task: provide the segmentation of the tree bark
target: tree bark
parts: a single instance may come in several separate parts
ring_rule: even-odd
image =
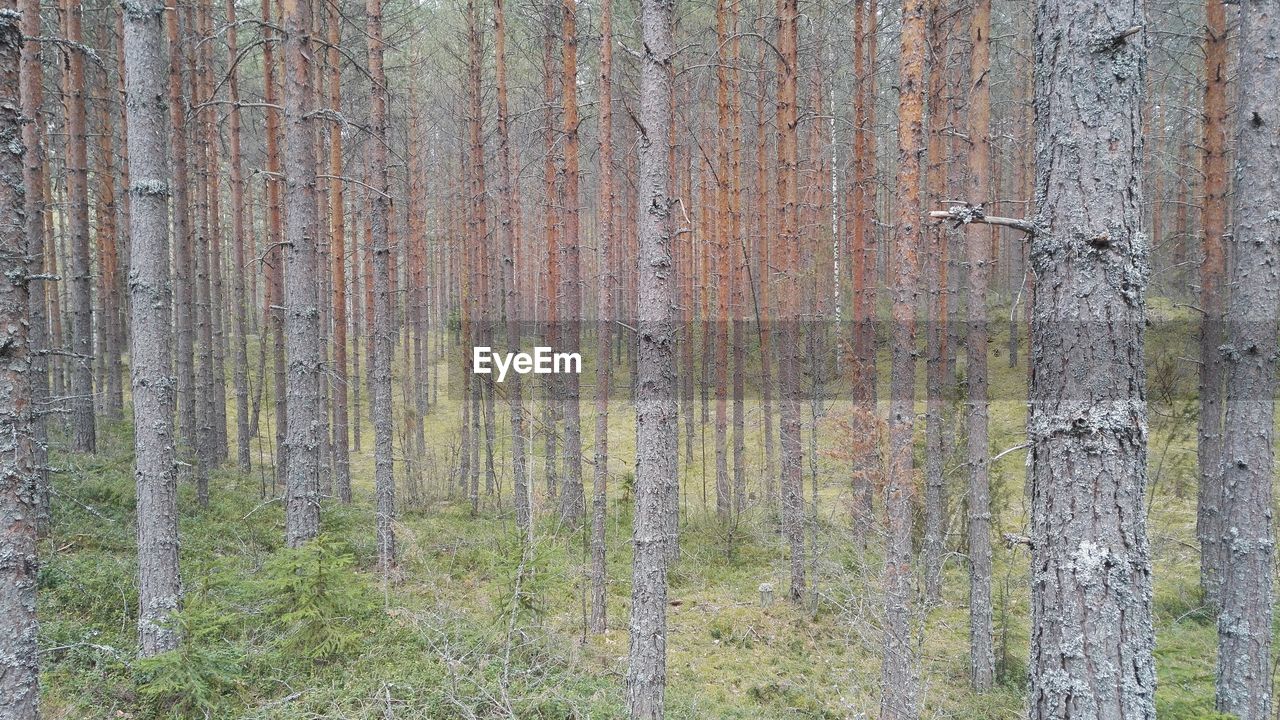
[[[311,74],[315,48],[311,40],[311,0],[281,0],[284,62],[284,180],[285,184],[284,287],[285,341],[288,366],[286,382],[287,408],[285,496],[286,544],[295,548],[314,538],[319,531],[319,384],[320,366],[317,252],[316,156],[314,150],[314,123],[315,97]]]
[[[42,226],[40,215],[28,216],[27,188],[38,194],[40,186],[25,185],[24,109],[30,96],[29,86],[40,81],[25,74],[40,69],[37,50],[24,46],[23,20],[29,19],[18,12],[16,0],[0,0],[0,146],[7,150],[0,154],[0,213],[6,220],[0,224],[0,266],[4,279],[0,284],[0,387],[0,414],[4,419],[4,429],[0,434],[0,528],[0,617],[5,618],[0,633],[0,720],[37,720],[39,713],[39,667],[36,612],[38,563],[37,538],[38,475],[34,465],[35,427],[32,385],[41,379],[32,361],[29,322],[32,270],[38,266],[27,256],[30,249],[25,223],[34,222]],[[20,55],[24,77],[19,77]]]
[[[396,563],[396,547],[393,523],[395,518],[395,484],[393,458],[393,420],[391,376],[392,344],[393,337],[388,230],[390,207],[388,175],[388,95],[384,65],[382,0],[366,0],[366,35],[368,39],[368,62],[371,79],[371,110],[370,119],[372,147],[369,174],[371,189],[371,240],[373,259],[373,351],[370,361],[372,400],[371,412],[375,430],[375,488],[377,511],[377,536],[379,564],[384,576]]]
[[[140,654],[146,658],[175,648],[180,637],[169,623],[180,604],[177,474],[174,431],[175,383],[170,354],[172,343],[171,288],[169,270],[169,218],[170,168],[166,156],[170,119],[166,105],[166,55],[162,24],[166,8],[160,0],[132,0],[123,5],[126,100],[131,207],[130,236],[131,388],[135,428],[135,478],[137,489],[137,519],[139,608],[138,629]]]
[[[564,0],[562,16],[563,26],[562,54],[564,75],[561,85],[563,96],[564,173],[563,232],[560,243],[562,280],[562,303],[560,340],[562,352],[577,353],[580,348],[581,311],[579,189],[579,116],[577,92],[577,0]],[[575,527],[582,523],[584,496],[581,462],[582,448],[581,435],[579,375],[567,372],[557,379],[561,389],[564,425],[563,460],[564,475],[560,500],[560,518],[567,526]]]
[[[106,417],[117,420],[122,417],[123,399],[120,377],[122,368],[121,352],[116,335],[117,326],[118,300],[116,291],[118,259],[117,231],[118,209],[115,184],[119,175],[114,142],[114,126],[110,105],[100,101],[94,108],[96,131],[94,174],[97,180],[95,198],[96,273],[95,340],[96,394],[98,410]],[[109,45],[105,50],[111,52]]]
[[[239,85],[239,73],[235,63],[239,52],[235,0],[227,0],[226,6],[228,58],[229,68],[227,80],[229,97],[232,104],[228,112],[233,240],[232,308],[235,332],[233,343],[233,381],[236,400],[237,464],[242,471],[248,471],[251,465],[250,448],[249,392],[247,342],[248,332],[247,307],[254,299],[246,297],[246,239],[243,164],[241,149],[241,125]]]
[[[626,682],[628,714],[631,720],[660,720],[665,716],[667,571],[666,526],[663,515],[667,510],[666,489],[676,472],[676,312],[672,271],[673,200],[669,195],[669,108],[673,95],[673,26],[674,4],[673,0],[642,0],[640,14],[643,49],[640,84],[639,254],[637,259],[638,297],[636,310],[638,347],[636,397],[636,477],[629,662]]]
[[[1229,186],[1227,171],[1227,58],[1228,30],[1224,0],[1208,0],[1206,4],[1205,73],[1203,144],[1204,201],[1202,219],[1202,239],[1203,257],[1199,272],[1201,305],[1199,387],[1200,409],[1198,420],[1197,453],[1199,464],[1197,511],[1197,533],[1201,554],[1200,580],[1207,604],[1217,608],[1224,559],[1221,537],[1222,489],[1223,399],[1225,367],[1220,348],[1223,344],[1225,293],[1222,285],[1226,270],[1224,238],[1227,232],[1227,197]]]
[[[605,542],[609,452],[608,438],[614,284],[615,248],[615,193],[613,179],[612,78],[613,57],[612,0],[601,0],[601,47],[599,96],[601,105],[598,130],[600,165],[600,193],[598,201],[602,224],[597,250],[598,281],[597,312],[596,422],[595,433],[594,474],[590,548],[591,560],[591,596],[589,626],[592,633],[601,634],[607,630],[607,578]]]
[[[45,152],[43,125],[43,71],[40,42],[41,24],[39,0],[19,0],[21,11],[21,34],[20,101],[23,120],[22,140],[25,151],[23,173],[26,249],[31,276],[45,274],[44,259],[46,249],[46,208],[44,192],[46,185]],[[57,288],[44,280],[37,280],[28,290],[29,332],[31,392],[33,438],[31,460],[37,483],[36,512],[40,532],[47,531],[50,518],[47,418],[38,408],[44,407],[49,398],[49,363],[44,353],[50,348],[46,296],[50,287]]]
[[[780,308],[779,359],[782,522],[783,532],[788,544],[790,576],[789,599],[798,605],[806,595],[804,531],[805,527],[800,416],[801,389],[799,376],[800,352],[797,330],[801,319],[799,300],[796,295],[799,278],[799,241],[797,194],[798,177],[797,97],[798,34],[798,0],[779,0],[780,22],[778,30],[777,152],[778,156],[777,172],[779,223]]]
[[[330,181],[330,247],[332,266],[333,371],[333,445],[335,480],[339,501],[343,504],[351,504],[352,498],[349,452],[348,386],[347,363],[347,326],[345,204],[343,180],[342,126],[336,125],[330,129],[329,173],[332,177]],[[327,53],[330,109],[341,113],[341,59],[339,49],[341,39],[340,24],[341,18],[337,5],[330,6],[328,21],[328,48]]]
[[[774,410],[774,383],[772,333],[773,306],[771,295],[772,288],[770,208],[772,200],[768,184],[768,141],[766,105],[768,85],[765,72],[761,72],[759,76],[756,107],[756,238],[755,252],[756,280],[758,287],[756,318],[758,325],[761,383],[764,456],[764,493],[766,507],[773,512],[778,506],[777,474]],[[690,378],[686,415],[692,426],[692,378]],[[761,70],[766,66],[767,48],[762,47],[758,62]],[[692,373],[693,365],[691,346],[686,364],[687,372]],[[688,283],[692,289],[692,278]],[[688,433],[692,438],[692,427]]]
[[[731,244],[731,185],[730,174],[731,116],[729,104],[729,62],[726,58],[728,43],[728,13],[727,0],[718,0],[716,7],[716,42],[718,50],[716,58],[716,94],[717,124],[716,147],[717,161],[715,171],[716,231],[714,244],[717,260],[716,281],[717,313],[714,325],[715,339],[714,373],[715,387],[715,409],[714,432],[716,513],[721,522],[729,520],[732,503],[728,461],[727,432],[730,304],[733,291],[730,262]]]
[[[874,138],[877,22],[876,0],[855,0],[854,68],[860,86],[855,89],[854,108],[855,119],[854,140],[853,220],[851,257],[853,318],[853,431],[860,439],[853,444],[852,471],[852,511],[856,543],[864,547],[874,524],[874,488],[880,475],[879,432],[876,416],[878,371],[877,366],[876,310],[877,288],[877,254],[874,222],[876,197],[875,178],[876,143]]]
[[[192,275],[193,241],[189,209],[191,196],[188,156],[187,103],[185,92],[183,46],[184,17],[177,0],[166,0],[166,28],[170,57],[168,68],[168,101],[171,127],[172,201],[174,295],[172,307],[175,338],[176,398],[178,439],[185,451],[193,447],[197,433],[195,393],[194,338],[194,284]]]
[[[1225,356],[1227,390],[1221,463],[1223,572],[1218,623],[1217,710],[1247,720],[1266,720],[1272,717],[1273,685],[1271,649],[1273,609],[1274,535],[1272,524],[1275,398],[1277,387],[1277,308],[1280,301],[1280,129],[1280,100],[1275,93],[1280,84],[1280,10],[1274,3],[1250,2],[1241,5],[1240,57],[1237,74],[1241,90],[1236,141],[1232,290],[1227,314]]]
[[[502,228],[504,303],[506,342],[509,352],[518,352],[520,345],[522,319],[516,282],[516,249],[519,244],[516,223],[518,208],[517,190],[513,180],[508,103],[505,0],[495,0],[494,9],[498,126],[503,208]],[[526,541],[531,540],[532,512],[525,455],[526,435],[521,375],[509,375],[505,385],[512,436],[511,448],[515,514],[520,537]]]
[[[467,95],[467,221],[468,233],[464,250],[464,264],[468,287],[463,307],[463,317],[469,319],[468,332],[462,344],[465,368],[470,361],[470,347],[490,343],[491,332],[489,306],[487,236],[488,218],[484,143],[483,139],[482,52],[483,41],[478,8],[474,0],[469,0],[467,7],[468,36]],[[465,373],[471,392],[464,395],[464,401],[470,401],[470,428],[468,434],[470,442],[470,497],[473,515],[479,511],[480,438],[484,422],[487,486],[492,493],[492,424],[486,421],[486,409],[491,398],[490,375],[483,378]]]
[[[87,173],[86,86],[84,76],[85,49],[82,31],[82,6],[75,0],[62,0],[62,11],[65,37],[73,47],[66,53],[65,90],[69,93],[66,122],[66,189],[69,206],[70,253],[67,267],[71,323],[70,350],[73,354],[70,377],[70,415],[71,449],[76,452],[96,452],[93,368],[94,346]]]
[[[555,24],[555,4],[550,4],[544,21],[548,25],[543,45],[542,69],[545,108],[543,132],[546,140],[546,152],[543,164],[545,196],[543,206],[544,234],[546,242],[544,298],[542,304],[543,338],[549,347],[558,347],[558,331],[560,279],[560,235],[558,221],[560,203],[557,196],[558,157],[556,128],[560,121],[555,82],[556,76],[553,58],[556,37]],[[557,376],[549,375],[544,383],[545,401],[543,411],[544,455],[547,497],[553,500],[558,498],[559,488],[557,441],[558,397]]]
[[[968,328],[966,354],[966,371],[968,383],[968,464],[969,468],[968,509],[968,550],[970,569],[970,679],[974,689],[982,693],[992,687],[995,671],[991,576],[992,568],[988,414],[988,345],[989,339],[987,305],[991,262],[989,241],[994,228],[978,224],[967,227],[966,250],[968,269]],[[971,27],[972,49],[970,70],[969,165],[971,176],[970,200],[988,207],[993,201],[989,176],[991,159],[990,116],[990,50],[991,0],[978,0],[975,4]]]
[[[895,192],[896,212],[892,253],[892,358],[888,426],[888,453],[884,491],[887,531],[883,578],[885,610],[882,671],[881,717],[885,720],[916,718],[919,712],[917,671],[910,625],[912,594],[911,582],[913,464],[916,320],[920,274],[918,252],[921,247],[923,226],[920,187],[920,162],[924,149],[923,107],[925,98],[924,69],[926,34],[926,9],[925,0],[904,0],[899,77],[898,140],[898,165]]]
[[[924,294],[926,350],[926,397],[925,428],[923,562],[924,570],[925,601],[931,605],[939,602],[941,597],[941,578],[944,538],[944,508],[946,501],[943,424],[946,420],[947,401],[945,395],[948,324],[948,270],[949,230],[939,223],[924,226],[922,235],[928,243],[924,271],[928,277]],[[944,199],[947,193],[947,165],[943,155],[948,143],[944,136],[951,120],[944,97],[951,36],[956,29],[951,19],[956,14],[935,0],[931,0],[928,9],[928,98],[927,159],[925,173],[926,203],[932,205]]]
[[[1031,375],[1028,439],[1031,446],[1032,546],[1032,610],[1029,716],[1032,720],[1081,716],[1105,720],[1155,717],[1150,563],[1144,511],[1147,447],[1143,330],[1148,247],[1141,230],[1141,98],[1144,87],[1146,43],[1141,2],[1130,0],[1103,5],[1089,0],[1039,0],[1036,25],[1037,191],[1040,203],[1030,250],[1037,292],[1031,315]]]

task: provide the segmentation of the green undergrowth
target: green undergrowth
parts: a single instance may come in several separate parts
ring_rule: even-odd
[[[319,540],[299,550],[282,547],[283,514],[268,472],[220,470],[210,478],[211,505],[199,509],[189,478],[179,488],[184,606],[174,621],[184,640],[176,651],[143,661],[137,658],[131,433],[127,422],[103,422],[98,456],[55,455],[53,525],[41,548],[40,600],[44,711],[49,718],[244,718],[266,720],[533,718],[623,718],[635,428],[625,396],[612,403],[607,544],[608,633],[595,637],[584,632],[587,551],[582,528],[558,527],[539,479],[537,540],[526,548],[518,541],[511,512],[506,433],[497,433],[496,463],[501,498],[483,493],[478,513],[453,489],[459,410],[457,399],[442,387],[439,404],[425,419],[428,450],[410,487],[403,464],[396,465],[402,511],[396,525],[401,564],[390,578],[378,574],[367,424],[364,452],[352,455],[357,501],[350,508],[326,503]],[[816,466],[822,507],[807,535],[810,588],[801,604],[788,603],[788,563],[776,516],[764,500],[762,443],[752,406],[746,440],[752,497],[745,515],[725,523],[714,515],[714,426],[699,430],[688,459],[681,430],[681,557],[670,569],[667,716],[677,720],[877,717],[881,632],[879,536],[858,537],[849,529],[847,435],[840,430],[848,405],[829,401],[820,410],[821,439]],[[957,454],[947,460],[947,558],[941,603],[916,611],[924,717],[1001,720],[1020,717],[1025,702],[1029,616],[1028,553],[998,543],[1003,533],[1026,534],[1024,415],[1025,356],[1016,368],[997,354],[992,356],[991,452],[1002,456],[992,467],[997,687],[981,696],[969,690],[963,462]],[[1212,718],[1215,620],[1201,605],[1195,539],[1194,368],[1175,362],[1187,350],[1157,328],[1148,339],[1151,448],[1148,526],[1153,564],[1159,716],[1176,720]],[[963,425],[947,431],[955,447],[964,448]],[[583,424],[589,444],[594,412],[584,404]],[[541,443],[534,443],[534,475],[541,479]],[[264,414],[262,433],[270,438],[272,418]]]

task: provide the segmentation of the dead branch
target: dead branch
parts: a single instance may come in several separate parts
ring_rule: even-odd
[[[988,216],[981,205],[974,205],[967,202],[953,204],[946,210],[932,211],[928,214],[931,218],[943,220],[954,220],[956,227],[973,223],[978,223],[1008,227],[1019,230],[1030,236],[1037,234],[1038,229],[1034,223],[1026,219],[995,216]]]

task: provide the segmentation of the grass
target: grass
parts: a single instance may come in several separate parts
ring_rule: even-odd
[[[136,660],[131,430],[125,422],[104,422],[99,456],[55,455],[54,525],[42,545],[40,605],[45,715],[51,718],[240,718],[294,720],[321,718],[610,718],[623,716],[630,570],[630,473],[635,441],[634,416],[621,397],[612,402],[610,499],[607,525],[609,633],[595,638],[584,633],[584,535],[555,525],[539,481],[537,542],[522,554],[511,516],[506,426],[499,424],[497,460],[502,497],[483,495],[479,515],[450,488],[460,409],[456,398],[442,387],[439,405],[425,418],[429,446],[416,492],[408,494],[401,465],[400,570],[387,581],[376,574],[370,432],[366,425],[364,451],[352,456],[357,498],[353,507],[325,506],[322,540],[305,552],[282,549],[282,510],[259,496],[268,473],[219,470],[210,481],[212,505],[199,510],[190,481],[181,484],[181,558],[186,601],[179,622],[189,642],[161,660]],[[840,432],[835,421],[849,408],[834,401],[825,407],[819,456],[818,562],[810,569],[820,595],[816,610],[785,602],[788,572],[776,517],[758,498],[763,464],[758,414],[749,405],[748,466],[758,501],[730,528],[714,518],[714,454],[711,429],[696,439],[694,458],[681,458],[682,557],[671,571],[668,648],[668,718],[875,718],[879,677],[879,570],[875,536],[864,551],[848,529]],[[1194,420],[1180,411],[1177,391],[1163,401],[1153,392],[1151,467],[1156,491],[1148,514],[1154,569],[1159,714],[1163,718],[1212,718],[1215,621],[1199,607],[1194,526]],[[968,690],[966,580],[962,552],[964,471],[958,456],[948,460],[948,555],[942,604],[919,612],[919,651],[926,718],[1018,718],[1024,704],[1029,605],[1026,551],[998,546],[995,555],[998,688],[980,696]],[[1023,442],[1025,365],[1012,369],[999,357],[992,359],[991,447],[996,453]],[[994,533],[1024,531],[1023,454],[1013,451],[993,466]],[[1149,354],[1154,384],[1190,385],[1186,370],[1160,368],[1177,344],[1153,332]],[[594,426],[589,403],[583,402],[584,443]],[[776,601],[762,606],[759,587],[772,584]],[[1176,308],[1157,305],[1154,311],[1172,316]],[[270,417],[264,415],[263,436],[271,437]]]

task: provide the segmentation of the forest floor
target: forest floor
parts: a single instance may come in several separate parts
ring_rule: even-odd
[[[620,399],[612,404],[610,440],[612,452],[607,544],[609,633],[599,638],[584,633],[585,534],[553,525],[552,512],[541,512],[534,545],[524,553],[515,536],[503,433],[495,457],[502,495],[482,493],[479,514],[447,490],[459,419],[458,400],[445,391],[427,419],[429,452],[421,461],[422,483],[410,493],[401,474],[400,569],[390,580],[377,574],[372,499],[371,431],[366,425],[364,451],[353,457],[354,506],[325,505],[322,540],[302,550],[282,549],[282,509],[271,497],[270,469],[212,474],[210,507],[198,508],[190,481],[180,487],[184,646],[160,659],[136,661],[134,633],[136,610],[131,429],[124,421],[102,423],[101,453],[93,457],[55,453],[53,525],[41,548],[40,600],[44,711],[49,718],[243,718],[268,719],[623,718],[630,569],[630,461],[634,453],[634,412]],[[811,577],[817,580],[816,610],[787,603],[788,569],[775,515],[758,501],[735,523],[720,523],[704,499],[715,473],[712,425],[700,430],[691,465],[682,458],[681,558],[671,571],[668,647],[668,717],[680,720],[715,718],[871,718],[877,716],[880,634],[878,540],[862,551],[849,528],[841,403],[825,404],[817,463],[820,502]],[[1200,608],[1195,534],[1194,371],[1175,361],[1186,349],[1153,336],[1148,352],[1152,404],[1149,525],[1154,573],[1159,715],[1163,718],[1212,718],[1215,620]],[[926,718],[1002,719],[1019,717],[1024,701],[1028,631],[1028,555],[1024,547],[996,546],[994,583],[999,685],[980,696],[967,687],[967,575],[963,560],[963,465],[955,454],[947,462],[949,554],[941,603],[922,612],[919,651]],[[999,452],[1022,443],[1025,368],[993,356],[992,451]],[[1014,450],[993,465],[994,532],[1025,533],[1024,452]],[[753,485],[763,472],[756,409],[749,408],[747,445]],[[584,446],[589,447],[593,413],[583,403]],[[760,585],[773,585],[775,601],[763,606]],[[535,488],[544,507],[541,465],[537,460]],[[583,464],[589,498],[592,468]]]

